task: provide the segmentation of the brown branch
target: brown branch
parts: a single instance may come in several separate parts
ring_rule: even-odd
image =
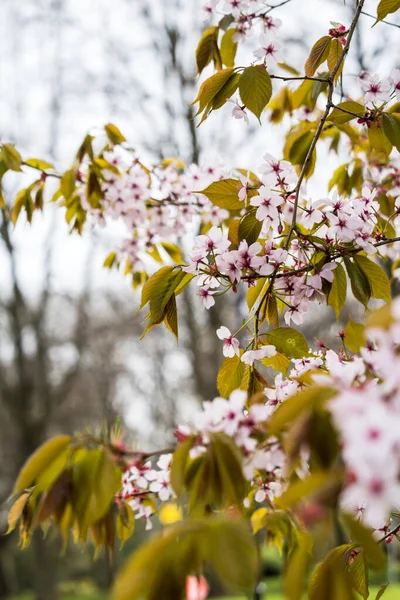
[[[296,227],[297,211],[301,186],[305,177],[306,172],[314,150],[317,144],[322,132],[330,111],[333,105],[332,101],[335,84],[334,85],[335,78],[349,50],[350,44],[360,16],[365,0],[358,0],[357,8],[348,32],[346,43],[340,56],[336,64],[327,80],[329,86],[328,97],[325,111],[319,123],[309,148],[299,176],[298,182],[294,191],[295,197],[293,208],[293,214],[292,221],[286,241],[285,246],[286,250],[289,246],[292,235]]]

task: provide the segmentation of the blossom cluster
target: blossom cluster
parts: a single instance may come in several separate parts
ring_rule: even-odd
[[[234,41],[238,42],[243,40],[250,36],[253,32],[255,24],[260,24],[262,29],[263,33],[267,33],[275,34],[282,24],[281,20],[273,18],[269,13],[271,12],[265,4],[264,0],[207,0],[203,7],[206,21],[210,20],[217,14],[226,15],[232,18],[236,29]]]
[[[279,373],[275,378],[274,385],[264,389],[264,399],[247,406],[247,392],[234,390],[227,399],[219,398],[203,403],[203,409],[192,419],[196,426],[181,425],[175,434],[180,444],[192,435],[191,459],[204,453],[212,433],[222,432],[232,439],[242,455],[244,476],[249,482],[250,491],[245,503],[266,503],[271,506],[287,487],[285,479],[288,463],[279,441],[268,434],[268,420],[278,407],[302,389],[301,380],[307,372],[314,383],[332,388],[337,395],[327,404],[340,438],[340,452],[345,468],[346,476],[341,498],[342,509],[356,515],[380,534],[388,530],[391,511],[399,508],[400,485],[399,476],[400,453],[400,300],[392,303],[393,322],[390,328],[371,328],[366,331],[367,342],[360,352],[360,356],[350,356],[344,351],[336,352],[321,343],[319,350],[301,359],[293,360],[291,369],[286,379]],[[136,513],[136,518],[145,518],[150,528],[150,517],[156,508],[148,501],[149,493],[164,502],[173,496],[169,472],[172,455],[162,455],[155,470],[150,461],[143,464],[136,462],[124,476],[123,496],[129,500]],[[302,478],[308,474],[308,450],[305,446],[300,452],[301,460],[295,473]]]
[[[400,454],[400,360],[399,352],[400,344],[400,303],[396,299],[392,305],[392,314],[394,321],[389,329],[378,328],[374,327],[367,330],[368,344],[360,350],[361,357],[353,357],[351,362],[327,356],[326,360],[335,385],[339,392],[330,405],[336,427],[341,435],[342,455],[347,471],[347,484],[342,495],[342,507],[359,515],[371,526],[378,530],[384,531],[390,511],[399,508],[400,486],[399,476]]]
[[[302,324],[312,301],[324,301],[323,289],[324,281],[333,282],[337,261],[352,250],[362,250],[371,255],[377,252],[376,245],[382,238],[380,206],[376,198],[376,190],[364,186],[360,196],[344,200],[335,194],[315,201],[305,198],[302,189],[299,193],[297,224],[297,235],[293,236],[288,248],[282,247],[282,234],[292,224],[295,196],[292,192],[297,183],[297,176],[292,164],[266,154],[261,168],[262,178],[260,186],[256,192],[251,177],[240,176],[241,182],[239,197],[245,207],[254,207],[254,218],[262,223],[259,241],[250,244],[243,239],[234,250],[227,233],[215,225],[205,234],[197,237],[186,270],[197,275],[198,293],[207,310],[215,304],[215,297],[231,288],[235,291],[240,280],[251,288],[261,277],[274,279],[274,295],[288,307],[284,315],[286,323]],[[310,258],[317,251],[326,252],[335,259],[325,263],[319,270],[310,271]],[[400,203],[397,198],[394,211],[390,218],[395,224]],[[314,239],[308,239],[311,233]],[[223,339],[229,339],[228,333]]]
[[[114,170],[105,169],[103,173],[105,180],[102,186],[104,197],[99,208],[93,209],[86,198],[86,190],[84,185],[80,186],[81,205],[101,223],[109,220],[122,221],[127,231],[126,237],[119,246],[117,253],[118,262],[126,261],[131,272],[144,271],[143,257],[160,241],[175,242],[192,228],[194,219],[202,218],[202,223],[219,224],[230,215],[227,210],[214,206],[203,194],[195,194],[194,192],[205,188],[213,182],[228,176],[226,171],[221,165],[208,163],[201,166],[192,165],[184,169],[180,163],[172,161],[165,166],[153,166],[151,170],[127,152],[120,149],[106,154],[105,158]]]
[[[150,460],[143,463],[140,459],[135,461],[125,473],[123,478],[122,497],[128,500],[135,514],[136,519],[145,519],[146,523],[146,529],[152,529],[152,523],[150,518],[154,512],[154,504],[148,499],[151,497],[157,497],[160,501],[165,502],[174,496],[170,483],[170,469],[172,458],[172,454],[162,454],[159,458],[154,469]]]

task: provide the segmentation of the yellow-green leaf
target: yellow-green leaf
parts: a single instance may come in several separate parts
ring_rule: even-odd
[[[238,180],[230,178],[214,182],[205,189],[200,192],[205,195],[206,195],[209,200],[216,206],[230,210],[237,210],[243,208],[243,202],[239,200],[238,194],[241,185]]]
[[[327,299],[328,305],[333,307],[335,311],[337,320],[339,317],[340,311],[345,303],[347,294],[347,281],[345,272],[341,264],[337,262],[337,265],[334,271],[334,279]]]
[[[59,435],[49,440],[39,447],[31,457],[27,461],[21,469],[14,487],[14,493],[20,492],[33,485],[35,481],[42,472],[68,447],[71,442],[72,438],[66,435]]]
[[[310,77],[314,75],[317,68],[327,59],[329,52],[330,46],[332,39],[330,36],[324,36],[317,41],[314,45],[308,58],[305,64],[305,74]]]
[[[232,358],[225,358],[225,359],[218,373],[217,384],[218,390],[222,397],[228,397],[232,391],[240,387],[241,382],[245,371],[245,364],[241,362],[240,357],[235,356]]]
[[[355,544],[359,545],[364,549],[367,560],[373,568],[379,571],[383,569],[386,565],[387,559],[382,545],[374,538],[372,530],[367,527],[357,519],[348,514],[344,514],[342,518],[350,533],[351,541]]]
[[[365,325],[356,322],[351,319],[350,318],[345,327],[344,334],[344,342],[347,348],[353,352],[358,353],[360,349],[365,343]]]
[[[110,123],[107,123],[104,128],[107,136],[109,140],[110,140],[112,144],[117,145],[121,144],[126,141],[126,139],[118,128],[114,124]]]
[[[396,114],[383,113],[381,117],[381,126],[386,137],[393,146],[395,146],[398,151],[400,151],[400,115]]]
[[[34,158],[30,158],[24,161],[25,166],[26,165],[39,170],[45,171],[49,169],[54,169],[54,166],[50,163],[46,161],[40,159]]]
[[[387,301],[391,301],[390,282],[385,272],[382,267],[368,258],[359,254],[354,257],[354,260],[367,278],[371,291],[371,296],[374,298],[381,299]]]
[[[279,405],[277,409],[273,414],[268,424],[268,429],[271,435],[276,435],[282,431],[288,424],[292,422],[305,412],[324,405],[327,401],[334,397],[336,393],[333,389],[320,386],[314,385],[304,389],[290,397]]]
[[[274,345],[277,351],[284,354],[290,358],[303,358],[309,354],[309,346],[303,334],[293,328],[285,327],[279,327],[269,332],[266,336],[267,343]]]
[[[7,168],[16,171],[21,171],[22,158],[20,154],[14,145],[6,143],[1,145],[1,152],[2,158]]]
[[[228,67],[233,67],[236,53],[237,49],[237,42],[234,42],[232,38],[236,32],[236,28],[229,28],[224,34],[221,41],[221,47],[220,51],[223,64]]]
[[[400,9],[400,0],[381,0],[378,5],[377,10],[377,22],[378,22],[385,18],[389,14],[393,13]]]
[[[18,522],[21,517],[25,507],[29,499],[30,493],[26,492],[20,495],[15,501],[10,510],[8,514],[8,529],[6,533],[7,534],[11,533],[15,528]]]
[[[200,39],[197,46],[196,51],[196,60],[198,73],[200,74],[206,66],[210,63],[213,58],[215,52],[218,51],[217,43],[218,33],[218,27],[213,26],[205,30]]]

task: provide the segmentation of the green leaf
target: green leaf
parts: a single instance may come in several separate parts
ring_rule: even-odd
[[[371,287],[368,278],[360,267],[357,262],[353,262],[348,258],[344,258],[346,269],[349,276],[352,291],[355,298],[366,307],[368,306],[368,303],[371,297]]]
[[[210,63],[213,58],[214,54],[216,50],[218,51],[217,43],[218,33],[218,27],[210,27],[204,31],[200,39],[196,49],[196,62],[197,66],[198,74],[201,74],[205,67]]]
[[[247,525],[238,521],[220,521],[211,522],[210,535],[206,546],[209,554],[209,559],[218,578],[225,588],[241,593],[249,593],[253,591],[255,587],[259,573],[257,548],[253,537]]]
[[[287,425],[296,419],[305,412],[324,405],[324,403],[334,397],[336,393],[333,389],[320,386],[314,385],[304,389],[290,397],[281,404],[273,414],[268,424],[268,429],[271,435],[276,435],[282,431]]]
[[[183,494],[185,487],[185,473],[190,453],[191,448],[193,445],[193,438],[191,437],[184,442],[180,444],[174,452],[173,455],[170,472],[171,485],[178,499]]]
[[[350,318],[345,327],[344,334],[344,342],[347,348],[353,352],[358,353],[360,349],[365,343],[365,325],[356,322],[351,319]]]
[[[397,150],[400,151],[400,119],[397,115],[387,113],[383,113],[381,117],[381,126],[385,135],[391,144],[396,147]]]
[[[1,144],[1,152],[2,158],[7,168],[16,171],[21,171],[22,158],[20,154],[13,144]]]
[[[381,266],[362,255],[356,255],[354,258],[355,263],[358,265],[366,277],[368,281],[371,291],[371,296],[374,298],[381,299],[389,302],[391,299],[390,286],[390,282],[385,272]]]
[[[277,507],[285,510],[293,506],[319,491],[320,490],[335,479],[335,474],[331,471],[316,471],[304,479],[300,479],[291,484],[285,492],[280,496],[275,498],[275,502]]]
[[[386,566],[387,560],[383,547],[373,536],[373,531],[365,526],[362,522],[348,514],[343,514],[342,519],[349,531],[352,542],[362,547],[364,550],[366,558],[373,568],[379,571],[383,570]]]
[[[365,107],[358,102],[350,101],[345,101],[347,102],[342,102],[337,105],[328,116],[328,121],[332,122],[336,124],[343,124],[348,122],[358,117],[362,117],[365,113]],[[353,113],[355,114],[348,114]]]
[[[229,67],[233,67],[237,49],[238,43],[233,41],[232,37],[236,32],[236,28],[229,28],[224,34],[221,41],[221,46],[220,51],[223,64]]]
[[[214,182],[205,189],[199,192],[207,196],[208,199],[216,206],[230,210],[237,210],[243,208],[243,202],[239,200],[238,194],[242,183],[235,179],[226,179]]]
[[[377,19],[376,23],[382,20],[389,14],[393,13],[400,9],[400,0],[381,0],[378,5],[377,10]]]
[[[241,99],[246,108],[247,108],[259,119],[262,112],[271,98],[272,94],[272,86],[270,77],[264,65],[255,65],[248,67],[242,73],[239,84],[239,91]]]
[[[332,286],[327,299],[328,305],[333,307],[335,311],[337,320],[339,317],[340,311],[343,307],[346,300],[347,292],[347,281],[345,272],[342,265],[338,262],[334,272],[334,279],[332,283]]]
[[[257,209],[249,209],[240,221],[239,226],[238,233],[239,237],[239,241],[246,240],[249,246],[258,240],[262,227],[262,222],[255,218],[256,213]]]
[[[294,137],[288,143],[286,149],[289,161],[294,165],[301,167],[303,166],[306,159],[314,137],[314,131],[306,131],[304,132],[300,132]],[[308,164],[306,172],[306,178],[310,177],[314,171],[316,158],[316,150],[315,147]]]
[[[242,464],[242,455],[234,441],[224,433],[216,433],[210,435],[211,450],[215,464],[213,471],[218,474],[217,477],[222,487],[222,501],[223,505],[228,506],[235,505],[241,508],[245,494],[245,481]]]
[[[239,388],[245,372],[245,364],[241,362],[240,357],[234,356],[235,357],[225,359],[218,373],[217,384],[218,390],[222,397],[227,398],[233,390]]]
[[[310,77],[314,75],[316,70],[328,57],[330,46],[332,39],[330,36],[324,36],[317,41],[314,45],[308,58],[305,64],[305,74]]]
[[[126,139],[120,131],[114,124],[110,123],[107,123],[104,128],[108,138],[112,144],[117,145],[121,144],[126,141]]]
[[[284,354],[290,358],[303,358],[309,354],[309,346],[305,337],[298,331],[292,328],[286,327],[279,327],[269,332],[266,336],[266,342],[275,346],[277,351]]]

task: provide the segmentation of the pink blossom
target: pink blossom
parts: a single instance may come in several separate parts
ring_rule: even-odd
[[[236,354],[238,356],[240,355],[239,348],[240,344],[237,338],[233,337],[229,329],[225,326],[221,326],[216,332],[219,339],[223,340],[223,352],[224,356],[231,358]]]
[[[390,90],[391,86],[389,80],[380,80],[378,75],[369,76],[361,81],[361,86],[365,91],[365,102],[366,106],[388,102],[390,99]]]

